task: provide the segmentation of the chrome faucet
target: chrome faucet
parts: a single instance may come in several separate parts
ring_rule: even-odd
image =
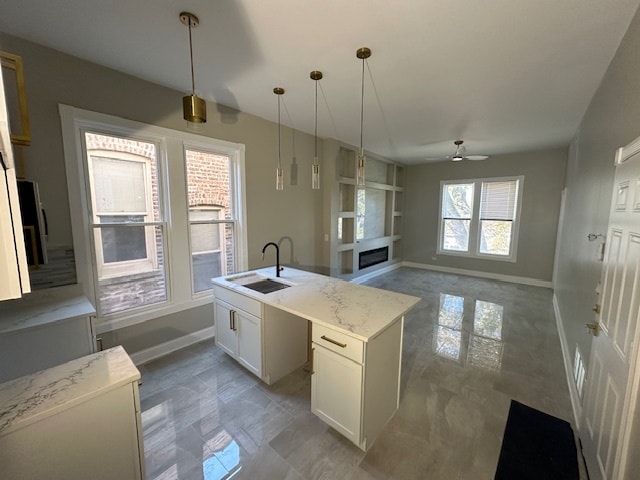
[[[280,278],[280,271],[284,268],[280,266],[279,251],[279,247],[276,243],[272,242],[267,242],[269,243],[265,244],[262,250],[262,259],[264,260],[265,251],[267,247],[271,245],[275,247],[276,251],[276,276]]]

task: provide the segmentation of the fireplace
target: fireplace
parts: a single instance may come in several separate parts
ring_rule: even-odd
[[[388,260],[388,246],[378,248],[365,251],[359,253],[359,268],[360,270],[377,264],[382,263]]]

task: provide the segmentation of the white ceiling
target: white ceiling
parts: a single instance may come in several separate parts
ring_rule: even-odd
[[[314,81],[308,77],[311,70],[322,70],[318,110],[319,134],[359,146],[361,62],[354,53],[363,45],[372,49],[365,76],[364,149],[410,164],[452,154],[454,139],[464,138],[468,154],[497,154],[568,145],[639,4],[640,0],[229,0],[0,0],[0,30],[183,92],[190,90],[188,30],[177,18],[183,9],[197,14],[201,23],[193,32],[196,91],[208,99],[271,120],[277,120],[277,99],[272,91],[275,86],[285,87],[283,123],[312,134],[314,126]]]

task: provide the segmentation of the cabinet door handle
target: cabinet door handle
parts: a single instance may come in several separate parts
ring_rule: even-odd
[[[314,368],[314,364],[315,348],[312,348],[311,351],[311,357],[310,374],[312,375],[315,373]]]
[[[237,330],[236,323],[236,313],[237,313],[234,309],[232,316],[233,321],[232,324],[233,325],[232,330],[235,331]]]
[[[233,310],[229,310],[229,328],[230,330],[234,330],[233,325],[233,316],[234,312]]]
[[[347,346],[347,344],[339,342],[323,335],[320,338],[326,341],[336,345],[342,348],[346,348]]]

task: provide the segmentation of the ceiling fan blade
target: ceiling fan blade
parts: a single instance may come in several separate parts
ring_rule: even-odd
[[[474,161],[478,161],[487,159],[490,156],[486,155],[470,155],[466,156],[466,159]]]

